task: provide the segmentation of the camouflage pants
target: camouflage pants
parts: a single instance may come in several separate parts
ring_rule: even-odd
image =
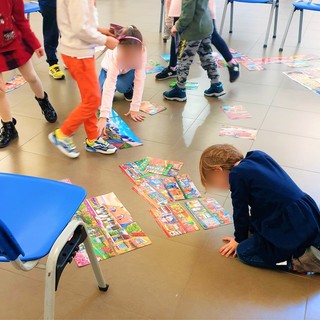
[[[208,78],[210,79],[212,83],[219,83],[219,74],[217,70],[217,65],[215,60],[212,54],[211,41],[210,37],[204,38],[206,39],[195,41],[191,41],[181,40],[178,49],[177,79],[178,87],[184,87],[188,77],[190,67],[193,62],[195,55],[198,54],[200,59],[202,68],[207,71]]]

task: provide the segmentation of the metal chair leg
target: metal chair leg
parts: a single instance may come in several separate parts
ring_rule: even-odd
[[[283,38],[280,45],[279,52],[282,52],[283,50],[284,44],[290,27],[292,20],[294,14],[296,10],[295,6],[292,10],[290,15],[289,18],[285,31]]]
[[[233,25],[234,9],[234,3],[232,0],[231,4],[230,17],[230,28],[229,33],[231,34],[233,31]]]
[[[165,6],[164,0],[161,0],[161,7],[160,16],[160,20],[159,33],[162,33],[163,26],[164,16],[164,4]]]
[[[301,43],[302,34],[303,20],[303,10],[300,10],[300,15],[299,28],[298,43]]]
[[[224,6],[222,18],[220,27],[219,34],[222,34],[225,21],[227,9],[228,3],[229,5],[229,1],[227,0],[226,0]]]
[[[279,7],[279,1],[276,1],[275,10],[274,24],[273,37],[274,38],[276,38],[277,32],[278,19]]]
[[[270,13],[269,18],[266,34],[264,43],[263,47],[266,48],[267,46],[267,44],[269,36],[270,31],[273,18],[273,16],[275,9],[275,4],[273,1],[273,4],[272,4]]]

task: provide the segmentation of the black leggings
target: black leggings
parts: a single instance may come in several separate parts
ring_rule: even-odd
[[[211,38],[211,42],[216,48],[223,57],[227,63],[233,59],[233,58],[231,53],[226,43],[225,42],[218,33],[216,29],[215,21],[213,18],[213,32]],[[169,66],[172,67],[176,67],[177,63],[177,56],[175,39],[173,36],[171,39],[170,55],[170,59]],[[174,18],[174,24],[178,19],[179,18]]]

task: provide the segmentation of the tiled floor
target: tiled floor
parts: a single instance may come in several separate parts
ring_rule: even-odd
[[[0,171],[58,179],[67,178],[87,189],[89,197],[114,191],[153,241],[151,246],[99,263],[111,287],[106,295],[97,290],[90,267],[77,268],[74,263],[65,270],[57,296],[56,315],[58,319],[168,319],[269,320],[320,320],[320,280],[318,276],[300,276],[248,267],[233,258],[227,259],[220,256],[218,252],[222,237],[232,235],[232,226],[168,239],[148,212],[149,206],[132,191],[130,181],[117,169],[118,164],[148,156],[167,158],[184,161],[183,172],[189,172],[199,188],[198,161],[202,150],[210,144],[226,142],[234,144],[244,152],[254,149],[262,149],[278,160],[299,185],[319,202],[320,157],[320,97],[292,81],[282,74],[288,67],[277,64],[268,65],[266,71],[250,72],[243,68],[240,80],[234,84],[229,84],[226,69],[220,71],[228,95],[219,100],[203,98],[202,91],[209,85],[204,73],[196,62],[192,67],[190,80],[199,81],[199,89],[188,93],[189,100],[185,105],[162,101],[162,92],[167,88],[168,82],[156,83],[152,74],[147,77],[144,99],[165,105],[167,110],[138,124],[126,118],[124,119],[145,144],[141,147],[121,151],[110,157],[93,155],[82,151],[80,159],[70,160],[59,153],[47,142],[47,134],[57,126],[48,124],[43,120],[27,85],[7,95],[18,120],[19,140],[7,149],[0,151]],[[0,264],[0,319],[41,319],[43,310],[43,271],[37,270],[28,273],[16,272],[10,265]],[[262,47],[269,7],[260,5],[236,4],[234,34],[229,36],[226,24],[223,35],[231,47],[253,58],[277,56],[280,42],[291,6],[288,0],[280,2],[279,37],[264,51]],[[161,62],[159,55],[168,51],[169,46],[162,43],[158,30],[160,0],[98,0],[101,25],[111,22],[127,25],[133,23],[143,31],[150,58]],[[58,82],[48,77],[46,61],[34,59],[37,70],[59,114],[60,124],[79,99],[76,86],[67,73],[66,81]],[[296,47],[297,17],[293,22],[283,55],[302,54],[320,54],[320,14],[306,12],[304,21],[303,42]],[[256,142],[218,136],[221,124],[240,125],[259,129]],[[229,121],[219,108],[223,104],[242,104],[253,115],[252,119]],[[214,196],[228,211],[232,210],[229,194],[220,193]],[[41,15],[32,14],[31,24],[40,38]],[[118,96],[114,104],[122,116],[129,105]],[[81,128],[76,136],[76,143],[81,147],[85,135]],[[222,0],[217,0],[218,25],[221,17]]]

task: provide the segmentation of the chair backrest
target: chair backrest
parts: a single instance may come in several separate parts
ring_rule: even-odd
[[[0,218],[0,256],[4,256],[8,261],[13,261],[17,259],[20,255],[24,255],[24,253],[22,249],[8,228]]]

